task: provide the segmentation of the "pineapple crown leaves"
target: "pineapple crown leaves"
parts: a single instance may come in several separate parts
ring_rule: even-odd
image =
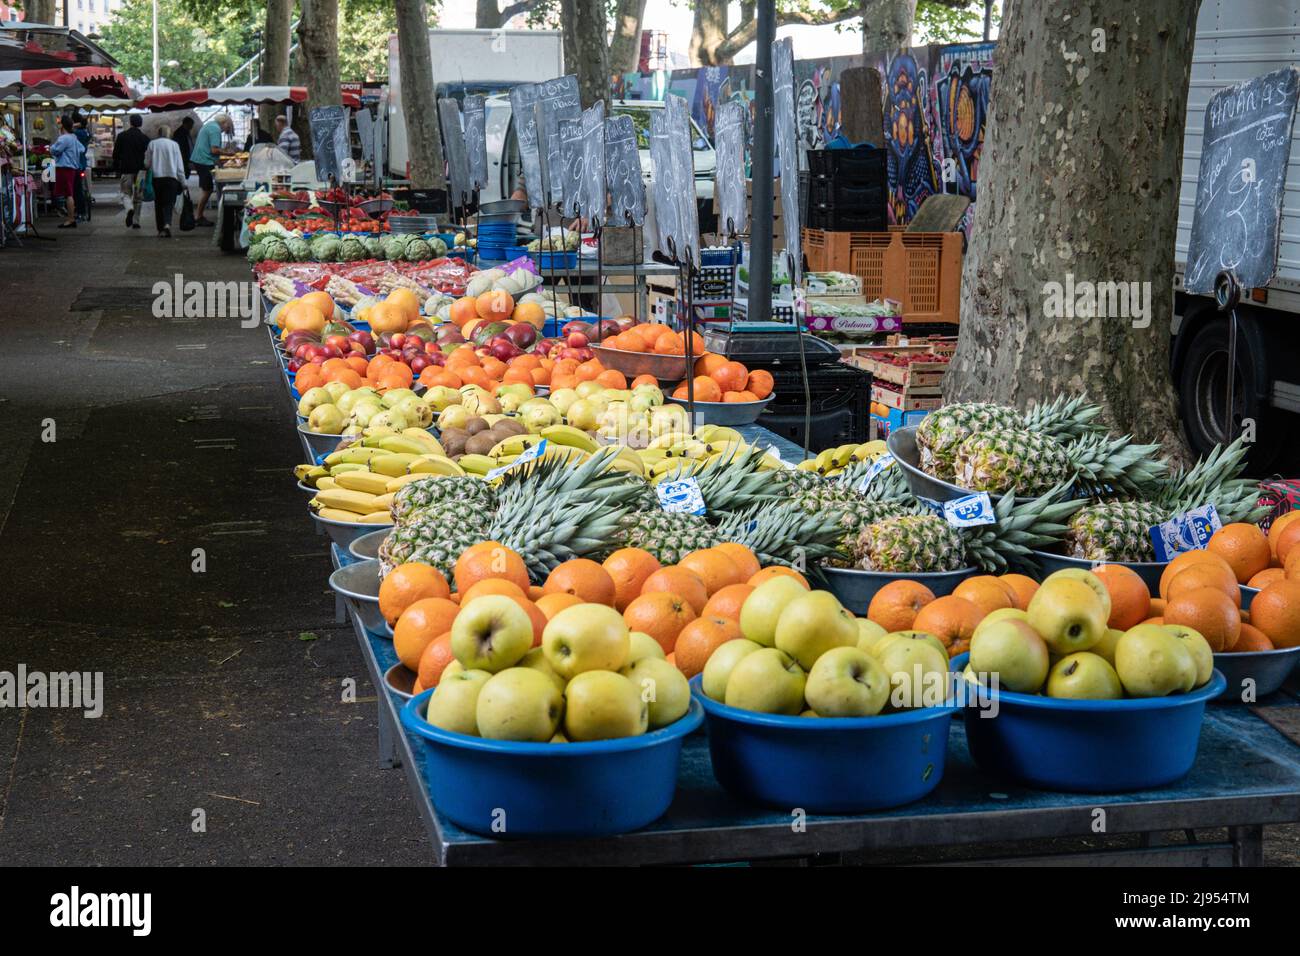
[[[1101,406],[1088,403],[1086,396],[1079,395],[1070,398],[1059,396],[1049,403],[1036,405],[1023,414],[1024,425],[1026,429],[1065,439],[1081,437],[1102,430],[1099,426],[1094,425],[1093,420],[1101,413]]]
[[[767,450],[755,446],[735,447],[711,458],[697,471],[692,474],[698,484],[707,507],[707,517],[716,520],[728,513],[745,509],[778,498],[778,490],[769,474],[758,470]]]
[[[1120,494],[1143,496],[1157,488],[1167,475],[1168,463],[1154,456],[1161,450],[1158,444],[1137,445],[1131,442],[1131,436],[1113,437],[1100,433],[1079,437],[1067,446],[1067,454],[1084,491],[1098,496]]]
[[[1009,567],[1035,568],[1032,550],[1052,544],[1067,531],[1069,518],[1087,503],[1083,498],[1065,498],[1069,485],[1059,484],[1040,496],[1023,503],[1016,503],[1015,489],[1000,498],[994,508],[995,523],[963,529],[967,558],[987,572],[1002,573]]]
[[[865,490],[859,492],[865,500],[876,501],[890,501],[912,499],[912,494],[901,469],[895,464],[890,464],[876,474]],[[833,480],[838,484],[856,490],[874,462],[866,459],[852,464]]]
[[[777,501],[728,515],[717,528],[718,540],[737,542],[752,550],[763,565],[776,564],[811,568],[822,560],[836,555],[842,534],[837,512],[811,513],[790,501]]]

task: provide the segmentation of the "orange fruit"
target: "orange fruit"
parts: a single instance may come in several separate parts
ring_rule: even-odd
[[[627,380],[625,376],[622,372],[615,369],[607,369],[596,376],[595,381],[607,388],[623,390],[628,388]]]
[[[774,386],[774,379],[771,373],[762,369],[757,369],[750,372],[747,384],[746,390],[754,394],[758,400],[762,400],[772,393]]]
[[[691,552],[679,559],[678,566],[694,572],[701,578],[710,596],[730,584],[743,583],[742,571],[730,557],[715,548],[709,548]]]
[[[784,575],[793,577],[797,580],[807,589],[811,589],[809,583],[804,575],[796,569],[781,565],[774,565],[763,568],[745,582],[755,588],[773,577]]]
[[[1025,575],[1016,573],[1005,573],[998,578],[1015,594],[1015,607],[1021,610],[1026,610],[1029,602],[1040,585],[1031,578]]]
[[[1283,561],[1284,572],[1288,580],[1295,580],[1300,579],[1300,548],[1292,548],[1284,563]]]
[[[540,585],[530,585],[525,596],[531,601],[535,603],[546,594],[544,590]]]
[[[723,391],[740,391],[746,388],[749,377],[749,370],[742,363],[734,361],[727,361],[717,366],[709,375]]]
[[[1149,613],[1153,615],[1162,615],[1165,609],[1166,603],[1167,603],[1165,599],[1152,597],[1150,601]]]
[[[534,636],[532,646],[537,647],[541,646],[543,633],[550,618],[534,602],[525,597],[511,597],[522,607],[528,615],[532,624]]]
[[[1234,572],[1239,583],[1245,583],[1255,574],[1270,566],[1272,553],[1266,535],[1258,526],[1242,522],[1226,524],[1210,538],[1206,550],[1219,555],[1225,559]]]
[[[458,558],[452,571],[457,592],[463,594],[480,581],[490,578],[500,578],[514,582],[524,594],[530,583],[526,566],[518,554],[498,542],[486,541],[472,546],[464,551]]]
[[[628,386],[632,389],[645,385],[653,386],[657,388],[659,384],[658,380],[655,376],[647,374],[642,374],[635,377]]]
[[[1300,646],[1300,582],[1288,579],[1268,586],[1255,596],[1250,606],[1250,624],[1265,634],[1273,645],[1279,649]]]
[[[1168,598],[1162,623],[1185,625],[1201,633],[1214,651],[1230,650],[1239,638],[1241,622],[1238,607],[1221,591],[1210,586],[1183,591],[1177,596]]]
[[[697,376],[711,376],[714,371],[728,362],[725,356],[709,352],[704,352],[696,361],[694,365],[694,374]]]
[[[733,403],[750,403],[758,401],[758,397],[753,393],[746,390],[740,391],[728,391],[724,392],[723,401]]]
[[[462,329],[466,323],[479,317],[476,307],[475,297],[465,296],[453,302],[449,313],[450,321]]]
[[[516,598],[527,597],[525,591],[512,581],[501,578],[489,578],[477,582],[462,594],[461,599],[462,603],[467,603],[478,597],[486,595],[501,595]]]
[[[1242,623],[1239,638],[1231,651],[1235,653],[1258,652],[1276,649],[1267,635],[1256,627],[1248,623]]]
[[[1276,553],[1278,544],[1283,533],[1293,523],[1300,518],[1300,510],[1293,510],[1280,515],[1271,522],[1267,535],[1272,550]]]
[[[316,308],[328,319],[334,317],[336,304],[330,295],[323,291],[312,291],[302,296],[298,301],[312,305]]]
[[[1092,572],[1102,581],[1111,598],[1111,612],[1107,627],[1125,631],[1139,623],[1151,614],[1151,598],[1148,586],[1134,570],[1119,564],[1104,564],[1092,568]]]
[[[1240,588],[1232,572],[1216,564],[1203,562],[1185,568],[1169,580],[1167,590],[1167,599],[1171,600],[1181,593],[1201,587],[1211,587],[1219,590],[1232,600],[1235,606],[1240,607],[1241,601]]]
[[[627,605],[640,594],[646,579],[662,566],[657,558],[650,552],[640,548],[622,548],[611,553],[602,564],[614,582],[615,590],[614,607],[621,612],[626,609]]]
[[[450,591],[446,578],[438,569],[426,564],[413,562],[397,566],[384,579],[379,588],[379,608],[386,621],[391,625],[395,623],[406,608],[418,600],[426,598],[447,598]]]
[[[549,574],[543,586],[544,593],[566,593],[575,595],[585,602],[613,606],[616,595],[616,585],[611,575],[596,561],[586,558],[577,558],[560,563]]]
[[[1271,567],[1254,575],[1247,583],[1247,587],[1261,589],[1277,581],[1286,580],[1284,568]]]
[[[1018,593],[994,575],[977,575],[964,580],[952,591],[953,595],[966,599],[976,606],[985,615],[1001,608],[1012,608],[1017,606]]]
[[[740,612],[745,600],[756,588],[746,583],[727,585],[711,595],[702,612],[701,617],[722,617],[738,621]]]
[[[444,597],[430,597],[416,601],[405,610],[395,625],[393,638],[394,648],[399,658],[408,669],[417,672],[423,652],[435,638],[451,629],[452,623],[460,610],[459,606]]]
[[[704,376],[697,376],[694,380],[694,400],[704,402],[718,402],[722,400],[723,392],[721,388],[713,378]]]
[[[417,669],[418,681],[426,689],[437,685],[444,670],[455,658],[451,650],[451,635],[449,631],[440,635],[429,644],[420,658]]]
[[[950,649],[959,641],[968,642],[985,614],[979,607],[969,600],[954,594],[936,598],[920,609],[910,628],[937,636]]]
[[[479,317],[489,321],[502,321],[508,319],[514,311],[515,304],[512,296],[503,290],[498,289],[486,292],[478,296],[475,301],[475,309]]]
[[[706,615],[689,622],[678,634],[673,651],[676,665],[688,679],[702,672],[709,658],[715,650],[727,641],[743,637],[738,622],[732,618]]]
[[[585,603],[575,595],[558,592],[544,595],[535,602],[537,607],[543,612],[548,619],[568,607]]]
[[[712,550],[719,551],[729,557],[737,566],[742,574],[741,582],[745,582],[762,570],[762,566],[754,552],[746,546],[737,542],[724,542],[714,546]]]
[[[696,612],[686,599],[672,592],[658,591],[640,595],[630,603],[622,615],[630,630],[645,632],[660,644],[666,654],[673,651],[680,632],[691,622],[696,619]]]
[[[398,287],[388,294],[384,301],[403,310],[408,315],[408,322],[417,320],[420,316],[422,304],[411,289],[403,287]]]
[[[1221,564],[1230,571],[1233,570],[1220,555],[1204,550],[1195,550],[1176,555],[1169,563],[1161,574],[1158,591],[1161,598],[1167,597],[1168,582],[1177,574],[1192,564],[1204,561]]]
[[[697,615],[702,612],[708,600],[709,595],[704,582],[695,572],[680,566],[668,566],[652,573],[643,584],[641,595],[662,592],[678,595],[687,601]]]
[[[534,302],[522,302],[516,304],[511,319],[516,322],[525,322],[539,329],[543,327],[546,319],[546,315],[541,306]]]
[[[1270,537],[1270,543],[1273,547],[1276,558],[1283,566],[1290,554],[1300,542],[1300,524],[1292,522],[1283,527],[1282,531],[1275,537]],[[1284,518],[1299,514],[1300,511],[1287,513]]]
[[[877,591],[870,602],[867,615],[868,619],[884,627],[887,632],[891,632],[911,629],[917,615],[923,607],[935,600],[935,596],[929,588],[913,580],[901,579],[890,582]]]
[[[575,375],[579,382],[586,381],[594,381],[604,369],[603,364],[597,359],[592,359],[580,364],[575,371]]]

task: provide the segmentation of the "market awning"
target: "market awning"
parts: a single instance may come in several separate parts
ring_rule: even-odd
[[[25,100],[59,97],[108,97],[131,100],[133,95],[124,76],[108,67],[84,66],[59,69],[0,71],[0,97]]]
[[[206,106],[241,105],[290,105],[306,103],[307,91],[305,87],[273,86],[246,86],[200,89],[150,94],[140,98],[136,105],[141,109],[160,110],[184,109]],[[355,92],[341,91],[343,106],[355,109],[360,107],[360,98]]]
[[[40,69],[87,65],[116,66],[116,60],[80,33],[67,27],[21,22],[0,24],[0,71]]]

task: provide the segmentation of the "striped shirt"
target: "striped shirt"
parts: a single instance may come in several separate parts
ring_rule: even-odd
[[[285,152],[290,158],[296,162],[300,160],[301,145],[299,136],[290,126],[286,126],[280,134],[277,144],[278,148]]]

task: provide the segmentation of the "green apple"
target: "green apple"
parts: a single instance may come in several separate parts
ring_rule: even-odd
[[[947,660],[949,652],[942,641],[935,635],[926,632],[910,630],[906,631],[892,632],[887,634],[873,645],[870,652],[879,659],[881,650],[889,643],[897,639],[910,639],[921,640],[936,648]]]
[[[888,634],[883,627],[865,617],[857,617],[856,622],[858,630],[858,637],[856,645],[860,650],[870,653],[873,646]]]
[[[734,667],[743,657],[762,648],[762,645],[744,638],[737,638],[725,642],[713,651],[706,664],[702,674],[701,687],[706,696],[718,701],[725,701],[725,693],[728,681]]]
[[[790,602],[811,592],[790,575],[779,575],[763,583],[747,596],[741,609],[739,624],[744,637],[756,643],[770,647],[774,646],[776,631],[781,614]]]
[[[1208,642],[1200,632],[1184,625],[1173,625],[1167,624],[1163,626],[1177,638],[1185,642],[1197,666],[1197,674],[1195,686],[1201,686],[1210,680],[1214,669],[1213,651]]]
[[[1107,628],[1102,640],[1092,647],[1090,651],[1106,660],[1113,667],[1115,662],[1114,657],[1116,644],[1124,632],[1113,628]]]
[[[303,417],[310,417],[313,411],[318,407],[335,403],[335,398],[324,386],[318,386],[309,389],[301,395],[297,406],[298,414]]]
[[[345,426],[345,418],[338,406],[333,404],[324,403],[316,406],[308,415],[307,430],[313,432],[324,434],[339,434]]]
[[[660,643],[648,634],[638,631],[630,631],[629,636],[629,653],[625,667],[642,659],[651,657],[665,660],[666,655]]]
[[[745,655],[732,667],[730,677],[726,682],[725,703],[729,706],[762,713],[793,715],[800,713],[804,709],[805,674],[794,659],[784,652],[774,647],[763,647]]]
[[[476,720],[480,735],[485,738],[498,740],[544,742],[551,739],[558,727],[565,706],[563,697],[550,677],[534,668],[509,667],[493,675],[480,689],[476,707]]]
[[[563,692],[566,685],[566,680],[556,672],[547,660],[541,647],[533,647],[521,658],[516,666],[536,670],[550,677],[559,691]]]
[[[1154,624],[1139,624],[1125,632],[1117,643],[1115,650],[1115,668],[1126,692],[1132,697],[1156,697],[1185,692],[1195,686],[1197,675],[1197,664],[1191,649],[1191,642],[1177,637],[1163,626]]]
[[[439,682],[447,680],[465,671],[464,666],[457,660],[453,659],[443,670]]]
[[[1026,611],[1015,608],[999,608],[985,615],[976,626],[972,635],[979,633],[980,628],[995,623],[1000,620],[1015,619],[1028,622],[1028,615]]]
[[[485,595],[473,599],[457,613],[451,628],[451,649],[456,659],[467,669],[480,669],[495,673],[515,665],[532,646],[533,632],[531,619],[517,602],[503,595]]]
[[[658,657],[646,657],[624,666],[620,673],[631,681],[649,707],[649,729],[656,729],[666,726],[683,717],[690,708],[690,687],[683,673],[665,659]]]
[[[1113,667],[1100,655],[1086,651],[1073,653],[1062,658],[1050,669],[1045,690],[1048,697],[1087,700],[1104,700],[1119,699],[1123,697],[1123,687]]]
[[[1070,579],[1081,581],[1092,589],[1101,600],[1105,611],[1105,616],[1108,621],[1112,608],[1112,603],[1110,594],[1101,579],[1089,570],[1082,568],[1066,568],[1055,572],[1047,577],[1043,583],[1045,584],[1053,580]]]
[[[430,698],[426,712],[426,720],[431,724],[442,729],[458,733],[478,736],[476,716],[477,701],[482,688],[492,675],[488,671],[476,670],[463,670],[448,678],[445,674],[441,677],[436,690]]]
[[[635,736],[646,732],[649,720],[649,704],[644,700],[637,686],[624,675],[605,670],[588,670],[578,674],[566,685],[564,731],[570,741],[587,741]]]
[[[831,648],[819,657],[809,672],[805,689],[805,699],[819,717],[857,717],[874,716],[882,710],[888,701],[891,683],[890,678],[878,661],[857,647],[841,647]]]
[[[877,658],[890,680],[889,703],[893,709],[940,705],[946,697],[948,666],[947,655],[913,632],[899,632],[896,636],[877,648]]]
[[[626,664],[630,651],[629,629],[621,614],[606,605],[581,604],[565,608],[550,619],[543,632],[542,645],[545,655],[554,670],[567,681],[584,672],[594,670],[617,671]]]
[[[981,623],[971,637],[969,667],[977,675],[997,675],[999,687],[1018,693],[1036,693],[1041,687],[1049,672],[1049,655],[1047,646],[1036,630],[1025,621],[1015,618],[1005,617],[991,624]]]
[[[845,609],[831,592],[822,590],[805,591],[787,604],[780,615],[774,634],[774,646],[794,657],[804,671],[809,671],[823,654],[834,647],[855,647],[859,636],[856,620],[852,613]]]
[[[1108,613],[1106,605],[1092,586],[1074,576],[1061,577],[1058,573],[1043,583],[1032,597],[1027,608],[1028,622],[1040,635],[1052,652],[1063,656],[1077,651],[1088,650],[1101,641],[1107,628]]]

